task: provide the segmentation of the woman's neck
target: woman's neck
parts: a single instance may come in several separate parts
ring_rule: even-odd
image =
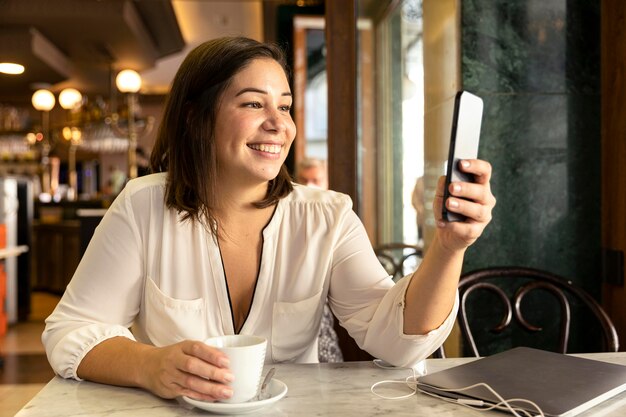
[[[217,226],[220,231],[219,238],[222,243],[225,240],[237,246],[241,245],[245,242],[257,237],[262,233],[263,228],[267,225],[271,218],[275,209],[275,205],[263,208],[256,208],[253,203],[260,201],[265,197],[267,189],[267,183],[258,190],[249,189],[237,192],[233,189],[216,194],[219,205],[215,212],[215,218],[217,222]]]
[[[254,205],[254,203],[260,201],[267,195],[268,183],[266,182],[250,186],[235,186],[231,183],[218,184],[216,192],[217,200],[218,204],[216,212],[219,218],[227,218],[233,215],[242,214],[248,214],[258,209]]]

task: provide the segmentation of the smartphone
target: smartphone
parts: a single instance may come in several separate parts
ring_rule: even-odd
[[[465,216],[452,212],[448,212],[445,203],[450,195],[449,192],[449,186],[451,182],[474,182],[473,176],[460,171],[459,166],[460,161],[466,159],[476,159],[478,155],[479,141],[483,109],[483,100],[479,97],[466,91],[459,91],[455,96],[453,117],[451,129],[448,159],[446,163],[446,177],[442,212],[444,220],[451,221],[465,221]]]

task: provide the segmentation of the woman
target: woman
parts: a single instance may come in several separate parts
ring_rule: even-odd
[[[453,184],[447,207],[470,218],[464,223],[445,223],[439,220],[436,236],[418,271],[395,285],[378,261],[347,195],[292,184],[283,164],[295,136],[295,127],[290,115],[292,98],[280,50],[246,38],[223,38],[203,43],[189,54],[175,77],[151,159],[153,174],[129,182],[105,215],[59,305],[48,319],[43,338],[51,365],[60,376],[125,386],[139,386],[167,399],[182,395],[208,401],[230,398],[228,357],[200,342],[210,336],[239,333],[260,335],[268,338],[267,361],[316,362],[319,323],[326,296],[336,317],[363,349],[395,365],[409,366],[427,357],[446,339],[456,316],[456,290],[465,249],[480,235],[490,218],[495,201],[489,189],[490,165],[480,160],[465,161],[464,170],[477,176],[477,184]],[[436,213],[441,213],[443,186],[440,182],[435,203]]]

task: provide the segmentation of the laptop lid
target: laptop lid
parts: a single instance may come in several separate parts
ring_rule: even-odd
[[[458,389],[482,382],[486,383],[505,399],[519,398],[533,401],[539,406],[546,416],[572,417],[602,402],[626,389],[626,366],[523,347],[519,347],[497,354],[419,378],[417,385],[420,390],[455,399],[479,399],[491,404],[497,403],[498,399],[483,386],[464,391],[441,391]],[[512,406],[524,409],[534,414],[538,411],[528,404],[512,402]]]

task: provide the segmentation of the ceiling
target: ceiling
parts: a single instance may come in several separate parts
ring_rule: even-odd
[[[43,86],[57,92],[66,87],[75,87],[85,94],[110,95],[113,78],[119,69],[130,68],[139,71],[143,79],[142,94],[161,94],[166,92],[177,69],[188,51],[203,41],[225,35],[241,35],[259,39],[263,37],[263,0],[219,1],[203,0],[0,0],[0,62],[7,61],[20,63],[27,67],[22,75],[0,74],[0,103],[29,101],[33,91]]]

